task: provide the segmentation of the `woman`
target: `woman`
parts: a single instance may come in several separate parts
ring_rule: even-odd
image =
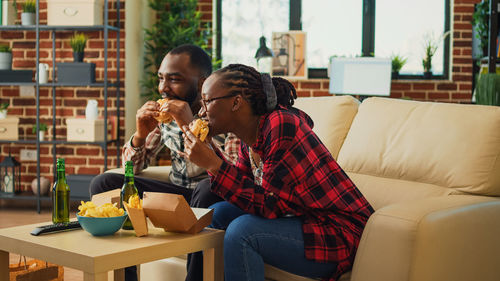
[[[185,157],[196,164],[207,169],[212,177],[211,190],[226,200],[215,204],[212,226],[226,230],[224,245],[225,281],[264,280],[264,262],[298,275],[329,280],[335,280],[351,268],[363,229],[373,209],[337,163],[312,130],[313,123],[308,115],[292,106],[296,95],[293,84],[281,78],[272,78],[267,74],[260,74],[254,69],[244,65],[235,64],[227,66],[212,74],[204,83],[202,89],[202,108],[198,114],[209,122],[210,136],[231,132],[237,135],[241,140],[238,162],[233,166],[217,151],[212,150],[209,144],[201,142],[185,128]]]

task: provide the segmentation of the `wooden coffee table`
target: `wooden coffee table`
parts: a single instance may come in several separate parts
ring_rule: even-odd
[[[114,270],[115,280],[123,280],[124,272],[123,268],[166,258],[204,250],[204,281],[223,281],[223,243],[224,231],[207,228],[197,234],[184,234],[167,232],[157,228],[150,228],[148,236],[142,237],[136,237],[133,231],[121,230],[111,236],[95,237],[82,230],[75,230],[38,236],[33,236],[29,233],[37,226],[51,224],[48,222],[22,226],[0,229],[0,281],[9,281],[9,253],[13,253],[27,256],[83,271],[84,275],[84,281],[101,281],[108,280],[108,271]]]

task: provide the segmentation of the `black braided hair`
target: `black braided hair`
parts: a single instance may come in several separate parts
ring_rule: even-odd
[[[230,64],[223,68],[216,71],[215,74],[219,75],[224,87],[230,88],[230,93],[242,94],[243,97],[250,102],[252,110],[255,115],[264,115],[267,111],[266,105],[267,97],[263,90],[263,86],[260,73],[252,67],[241,64]],[[289,108],[294,104],[294,101],[297,97],[295,88],[290,82],[282,78],[277,77],[273,77],[272,81],[276,91],[277,99],[277,105],[280,105]]]

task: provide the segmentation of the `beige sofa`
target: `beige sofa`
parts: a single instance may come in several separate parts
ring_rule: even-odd
[[[308,113],[315,122],[314,130],[375,209],[363,233],[352,271],[342,276],[340,280],[365,281],[445,281],[500,280],[500,172],[500,107],[435,103],[379,98],[369,98],[360,103],[350,96],[300,98],[295,105]],[[146,264],[141,267],[141,280],[183,280],[185,273],[185,265],[182,258],[173,258]],[[266,279],[271,280],[313,280],[296,276],[271,267],[266,267]],[[155,172],[144,172],[148,176],[165,177],[164,167]]]

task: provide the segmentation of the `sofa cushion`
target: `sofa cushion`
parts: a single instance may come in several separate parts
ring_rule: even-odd
[[[370,202],[382,200],[378,196],[398,196],[397,189],[413,189],[418,193],[415,184],[420,184],[426,192],[437,194],[436,188],[442,188],[444,193],[466,193],[495,196],[500,196],[500,108],[491,106],[467,105],[410,101],[384,98],[368,98],[360,106],[349,132],[339,153],[338,161],[342,168],[354,178],[358,175],[372,176],[370,180],[354,181]],[[385,181],[384,185],[395,191],[378,193],[379,190],[367,190]],[[390,181],[398,181],[397,184],[389,184]],[[380,182],[376,182],[379,177]]]
[[[143,170],[139,173],[134,176],[138,177],[142,177],[147,178],[154,179],[159,181],[170,182],[169,177],[171,166],[149,166],[149,167]],[[117,168],[108,170],[105,172],[124,174],[124,168],[123,167],[121,168]]]
[[[358,109],[359,101],[350,96],[330,96],[326,97],[298,98],[295,102],[294,107],[301,109],[309,115],[314,122],[314,126],[313,130],[317,135],[333,156],[336,159],[349,129]]]

